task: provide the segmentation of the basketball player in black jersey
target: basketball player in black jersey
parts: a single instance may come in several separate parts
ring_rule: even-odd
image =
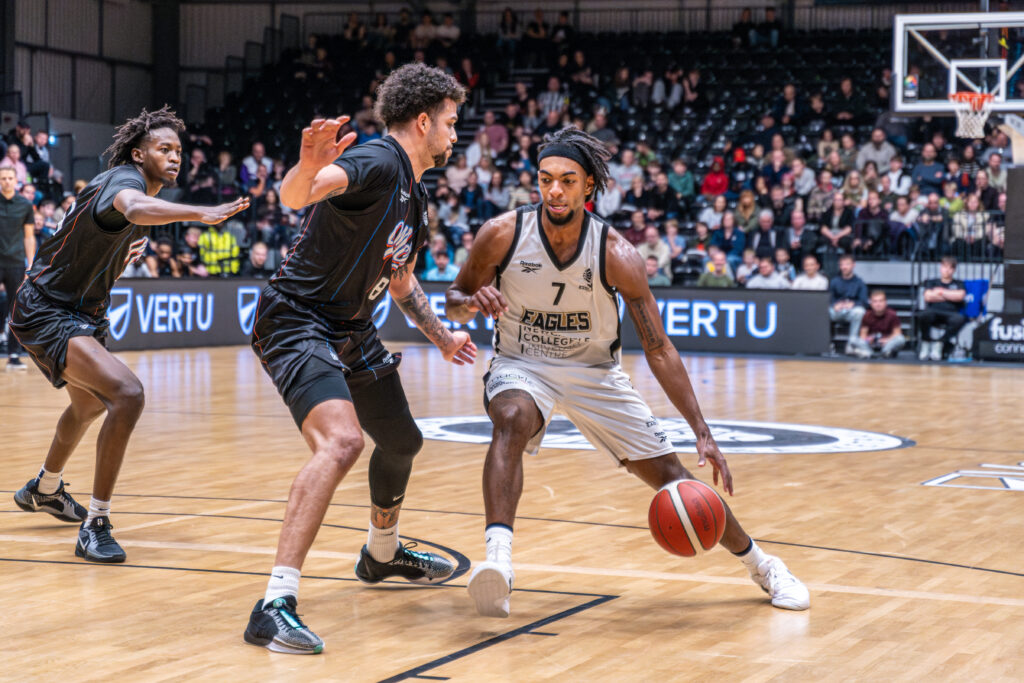
[[[376,111],[390,132],[385,138],[347,149],[356,135],[337,136],[347,119],[316,120],[303,131],[299,163],[288,172],[281,187],[281,202],[294,209],[309,207],[295,245],[260,296],[251,344],[290,410],[313,455],[291,486],[273,570],[263,599],[257,601],[244,635],[245,641],[280,652],[311,655],[322,651],[323,641],[303,624],[296,612],[300,570],[337,486],[363,450],[363,429],[376,443],[369,464],[371,511],[369,534],[355,570],[359,580],[373,584],[393,575],[418,583],[433,583],[450,577],[454,564],[438,555],[413,551],[399,542],[397,522],[414,458],[422,444],[422,436],[413,419],[397,372],[401,355],[388,353],[380,341],[370,315],[387,291],[398,306],[442,352],[444,359],[459,365],[473,362],[477,350],[465,332],[449,332],[433,313],[413,273],[416,253],[427,239],[427,196],[420,179],[426,170],[445,165],[456,139],[457,106],[465,100],[464,88],[441,70],[411,63],[394,71],[378,89]]]
[[[498,216],[482,226],[468,258],[447,294],[447,315],[452,321],[467,322],[478,312],[507,324],[508,304],[536,306],[555,318],[566,312],[565,282],[551,304],[550,279],[524,276],[508,264],[526,230],[524,212],[537,214],[537,237],[554,267],[552,278],[569,280],[568,289],[590,292],[578,305],[590,308],[577,315],[618,324],[616,294],[624,300],[642,344],[647,364],[672,404],[686,419],[697,439],[698,466],[712,463],[714,482],[732,495],[733,485],[729,468],[705,420],[681,357],[664,330],[658,305],[648,286],[644,262],[635,248],[616,231],[583,208],[586,200],[602,190],[608,177],[607,152],[598,139],[571,127],[552,134],[540,148],[538,179],[543,203]],[[467,586],[480,614],[507,618],[514,575],[511,564],[513,525],[523,485],[522,453],[543,431],[554,407],[569,416],[590,441],[655,490],[675,480],[695,478],[684,466],[651,412],[618,365],[618,334],[614,332],[607,363],[564,361],[550,349],[538,348],[539,353],[517,358],[517,344],[495,342],[497,355],[486,378],[485,406],[493,422],[493,434],[484,467],[487,561],[477,564]],[[764,553],[742,528],[726,504],[726,527],[720,543],[741,560],[754,582],[768,592],[775,607],[800,611],[809,607],[809,592],[779,558]],[[592,238],[600,230],[601,240],[581,281],[559,275],[578,260],[588,233]],[[606,338],[594,322],[593,336]],[[599,305],[612,310],[602,318]]]
[[[183,220],[217,224],[249,206],[247,198],[219,206],[202,207],[171,203],[154,197],[162,187],[174,185],[181,161],[180,133],[185,124],[166,107],[156,112],[144,111],[118,128],[108,153],[110,169],[97,176],[80,192],[54,235],[40,246],[26,279],[17,293],[10,329],[55,388],[66,386],[71,402],[58,421],[56,432],[40,473],[15,494],[15,503],[25,511],[45,511],[63,521],[81,523],[75,554],[93,562],[124,562],[126,554],[112,536],[109,515],[111,498],[127,444],[144,405],[143,386],[128,367],[106,350],[104,342],[109,325],[106,315],[111,287],[127,266],[144,255],[147,228]],[[89,425],[105,411],[106,417],[98,436],[92,498],[87,511],[65,490],[60,474]]]

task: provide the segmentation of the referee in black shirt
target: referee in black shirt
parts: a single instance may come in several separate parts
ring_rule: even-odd
[[[0,284],[3,284],[7,294],[8,316],[14,305],[16,293],[25,277],[27,266],[33,260],[36,244],[34,234],[34,208],[29,201],[16,192],[16,177],[14,168],[0,168]],[[25,370],[26,366],[19,358],[20,345],[13,334],[7,334],[8,357],[7,370]]]

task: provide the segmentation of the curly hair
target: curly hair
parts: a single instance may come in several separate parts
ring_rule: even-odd
[[[162,108],[151,113],[144,108],[137,117],[128,120],[116,129],[113,141],[103,154],[109,155],[108,169],[133,163],[131,155],[132,150],[139,147],[152,130],[164,128],[169,128],[180,134],[186,130],[184,122],[176,116],[175,112],[170,109],[168,104]]]
[[[545,136],[544,141],[538,148],[538,153],[553,145],[568,145],[586,161],[585,168],[594,179],[594,188],[588,198],[605,189],[609,178],[609,169],[607,161],[612,157],[606,146],[598,139],[572,126],[568,126]]]
[[[441,108],[445,100],[453,100],[458,106],[466,100],[466,89],[451,76],[437,68],[414,62],[404,65],[392,72],[378,88],[375,109],[376,116],[389,128],[408,122],[424,112],[432,119]]]

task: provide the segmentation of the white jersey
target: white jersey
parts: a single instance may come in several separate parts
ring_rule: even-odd
[[[517,208],[515,234],[508,253],[498,269],[496,286],[507,302],[509,310],[501,315],[495,327],[493,345],[498,357],[525,359],[545,364],[589,367],[619,363],[620,319],[616,293],[607,283],[604,265],[609,225],[586,211],[576,253],[560,266],[540,223],[541,204]]]

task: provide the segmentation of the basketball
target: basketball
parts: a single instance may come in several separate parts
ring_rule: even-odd
[[[724,532],[726,519],[724,503],[714,489],[697,480],[679,480],[667,484],[659,490],[652,501],[649,511],[649,527],[656,542],[664,549],[670,553],[687,557],[693,557],[713,548],[720,540]]]

